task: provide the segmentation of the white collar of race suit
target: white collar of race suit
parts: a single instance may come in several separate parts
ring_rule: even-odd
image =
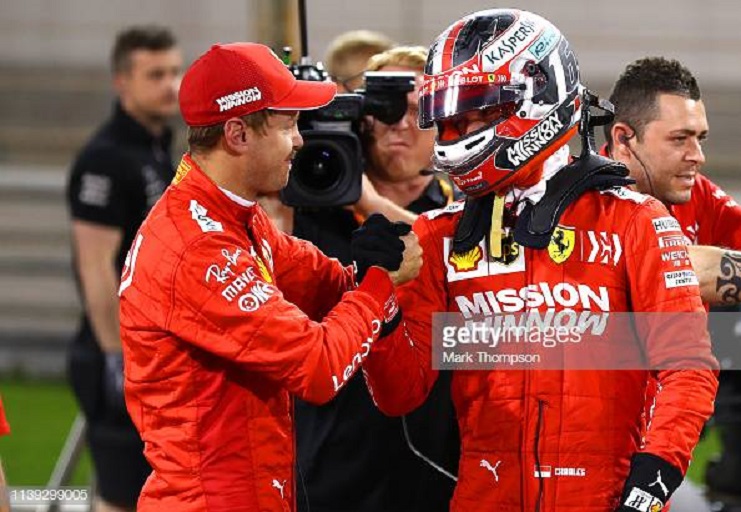
[[[255,205],[255,202],[243,198],[233,193],[226,189],[219,187],[220,190],[231,200],[240,206],[245,207],[251,207]]]
[[[538,203],[545,193],[547,181],[568,164],[570,154],[568,145],[564,145],[543,162],[543,175],[540,181],[533,186],[525,189],[514,188],[507,193],[505,203],[513,202],[518,204],[518,214],[523,209],[526,203],[524,200],[527,199],[530,203],[534,204]]]

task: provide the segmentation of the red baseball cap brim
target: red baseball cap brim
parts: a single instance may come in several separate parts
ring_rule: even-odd
[[[317,82],[301,80],[297,80],[291,91],[284,98],[268,108],[275,110],[309,110],[319,108],[331,102],[337,91],[336,85],[332,82]]]

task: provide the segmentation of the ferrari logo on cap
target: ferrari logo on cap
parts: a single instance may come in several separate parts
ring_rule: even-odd
[[[559,226],[557,226],[553,233],[551,240],[548,246],[548,253],[551,259],[556,263],[560,264],[566,261],[571,255],[575,246],[575,230],[572,228],[566,228]]]
[[[462,272],[471,271],[477,268],[478,263],[482,260],[483,254],[480,246],[477,246],[465,253],[460,254],[458,253],[452,253],[449,258],[449,262],[454,268],[456,272]]]

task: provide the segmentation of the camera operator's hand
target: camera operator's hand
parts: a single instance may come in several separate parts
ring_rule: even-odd
[[[362,174],[361,196],[352,207],[359,213],[363,215],[369,215],[379,211],[378,204],[386,200],[378,192],[373,184],[365,173]]]
[[[402,223],[393,223],[381,214],[374,214],[369,217],[362,226],[352,233],[351,248],[351,253],[356,266],[356,276],[358,282],[362,281],[368,269],[372,266],[378,266],[390,272],[399,271],[403,264],[406,247],[401,237],[409,234],[412,226]]]
[[[401,238],[405,245],[403,255],[403,260],[400,266],[399,270],[390,272],[390,276],[395,286],[403,284],[417,277],[421,268],[423,261],[423,253],[417,236],[414,232],[410,232]]]
[[[124,386],[123,357],[121,352],[105,352],[104,357],[103,388],[105,404],[106,409],[114,416],[125,416],[128,414],[126,408],[124,396]]]

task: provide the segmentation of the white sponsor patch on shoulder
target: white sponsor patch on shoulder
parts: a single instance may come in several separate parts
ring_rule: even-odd
[[[207,216],[208,211],[195,200],[191,200],[189,209],[192,215],[192,218],[196,221],[203,232],[223,232],[223,227],[221,223],[214,220]]]
[[[694,271],[690,270],[681,270],[683,271],[664,272],[665,285],[667,289],[691,286],[698,286],[699,284],[697,277]]]
[[[688,241],[684,235],[670,235],[666,236],[658,237],[659,247],[662,248],[666,248],[679,247],[689,245]]]
[[[463,210],[465,203],[464,201],[457,201],[442,208],[437,209],[426,212],[421,214],[431,220],[444,215],[449,215]]]
[[[688,251],[684,249],[680,249],[674,250],[669,249],[661,252],[661,260],[666,263],[668,263],[676,267],[687,266],[691,266],[691,262]]]
[[[621,199],[632,201],[638,204],[641,204],[648,200],[650,196],[640,193],[630,189],[629,187],[615,187],[602,191],[601,194],[607,194],[612,195]]]
[[[104,207],[108,206],[110,200],[112,185],[110,177],[102,175],[90,174],[83,174],[79,196],[80,202],[91,206]]]
[[[667,217],[663,217],[652,219],[653,226],[657,234],[660,234],[668,232],[682,232],[681,227],[678,221],[674,217],[668,216]]]

